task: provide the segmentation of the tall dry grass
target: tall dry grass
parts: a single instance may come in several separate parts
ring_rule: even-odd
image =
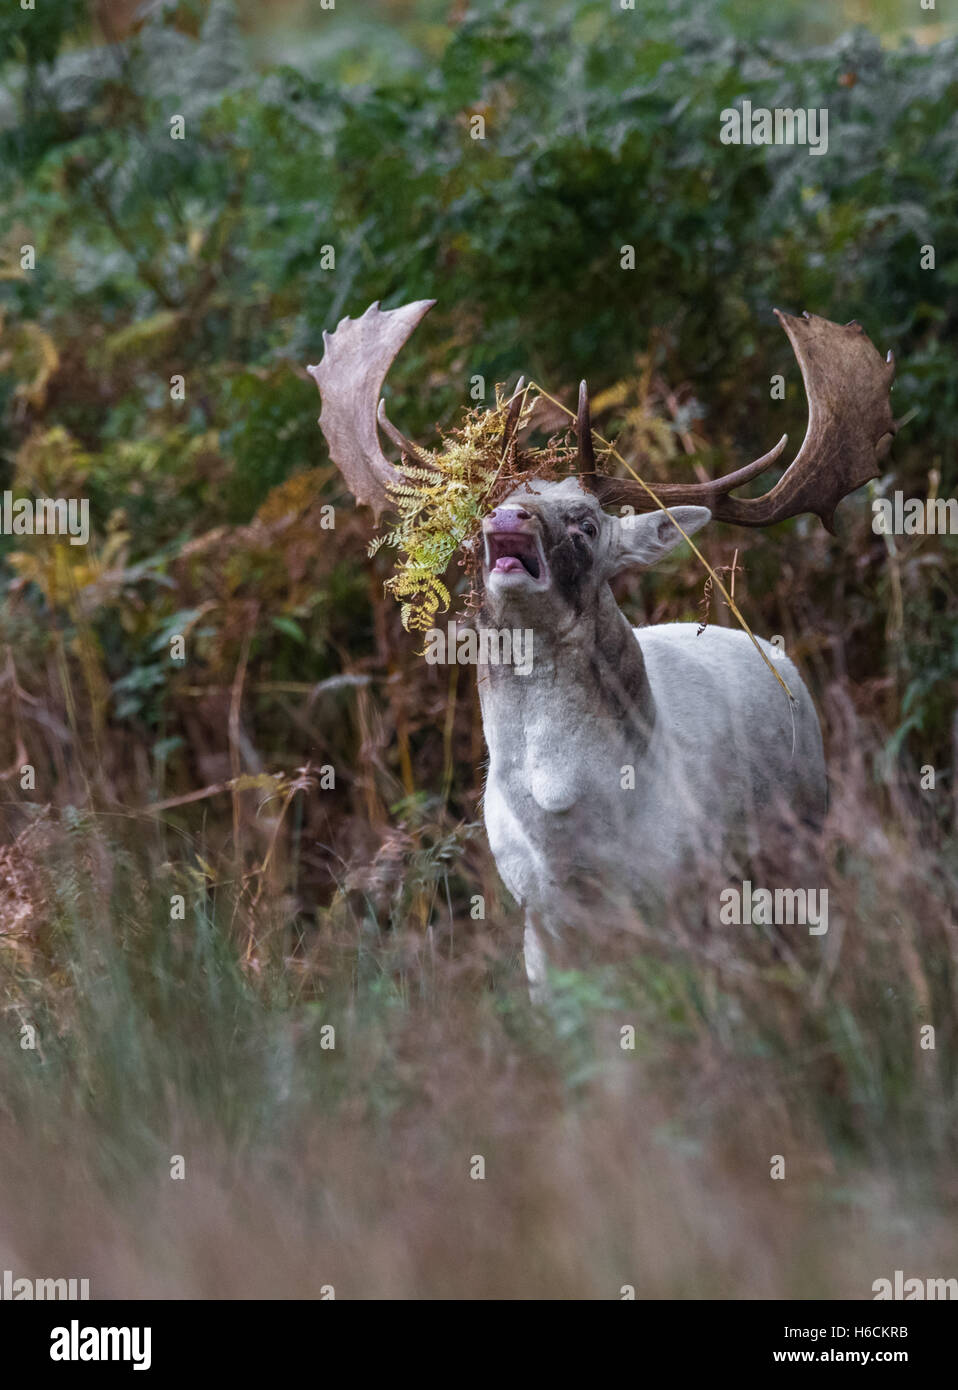
[[[36,906],[32,927],[0,934],[4,1019],[0,1065],[0,1265],[21,1274],[90,1276],[97,1297],[317,1297],[331,1284],[338,1297],[616,1297],[629,1284],[640,1298],[869,1298],[873,1281],[901,1268],[926,1277],[956,1273],[956,866],[953,845],[917,795],[887,781],[878,797],[872,772],[875,735],[838,681],[826,693],[832,785],[829,837],[830,932],[770,964],[742,926],[710,940],[707,951],[668,942],[643,946],[626,962],[558,975],[548,1007],[530,1006],[521,970],[518,914],[499,894],[481,837],[426,818],[385,840],[367,875],[347,877],[308,927],[283,894],[241,895],[228,882],[211,887],[201,841],[178,838],[177,860],[165,856],[161,833],[118,816],[46,811],[8,852],[5,883],[17,872]],[[470,920],[467,890],[488,893],[486,921]],[[169,898],[186,884],[187,921],[170,921]],[[21,1047],[23,1023],[36,1028],[36,1049]],[[919,1045],[924,1024],[935,1026],[935,1050]],[[770,1178],[773,1155],[784,1157],[785,1180]],[[172,1155],[184,1157],[185,1179],[171,1179]],[[635,1050],[620,1046],[623,1026],[635,1027]]]

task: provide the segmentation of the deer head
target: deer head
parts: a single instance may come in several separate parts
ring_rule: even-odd
[[[709,521],[711,512],[703,506],[680,506],[671,510],[681,532],[663,511],[619,517],[604,512],[596,496],[584,489],[580,478],[573,476],[557,483],[534,480],[514,491],[482,520],[482,567],[483,613],[493,625],[523,623],[549,628],[596,607],[603,586],[623,570],[649,567],[674,547]]]
[[[689,535],[711,518],[746,527],[764,527],[805,512],[817,515],[832,533],[837,502],[874,477],[897,429],[888,400],[895,367],[891,352],[884,361],[857,321],[842,326],[814,315],[794,317],[775,310],[798,360],[808,400],[808,428],[798,455],[771,490],[758,498],[736,498],[730,494],[778,461],[788,437],[755,461],[711,482],[655,485],[656,496]],[[639,482],[598,473],[585,382],[579,393],[577,473],[557,484],[531,480],[494,509],[482,524],[484,602],[500,615],[507,608],[538,609],[587,606],[592,592],[624,568],[648,566],[676,544],[683,535]],[[325,333],[323,362],[308,368],[323,395],[320,422],[333,460],[358,500],[370,504],[377,518],[389,507],[388,486],[402,482],[401,472],[382,455],[376,423],[410,462],[420,468],[426,461],[389,421],[379,394],[392,360],[434,302],[426,299],[386,312],[375,303],[357,320],[343,319],[333,334]],[[510,444],[519,419],[521,381],[508,412],[503,445]],[[616,518],[605,509],[624,505],[633,514]]]

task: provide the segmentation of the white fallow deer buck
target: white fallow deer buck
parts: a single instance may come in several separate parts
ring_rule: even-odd
[[[640,923],[696,893],[735,867],[777,864],[803,828],[818,838],[826,809],[826,778],[820,727],[812,701],[793,663],[765,642],[769,665],[743,630],[681,622],[634,629],[615,601],[609,582],[625,570],[647,568],[711,519],[760,528],[809,511],[831,531],[837,502],[873,477],[896,429],[888,399],[895,361],[881,356],[856,321],[842,326],[816,316],[793,317],[776,311],[800,365],[809,407],[808,431],[797,456],[768,494],[752,499],[728,495],[776,462],[787,439],[761,458],[715,481],[655,486],[662,511],[638,482],[597,473],[585,382],[579,390],[577,473],[559,482],[529,481],[499,503],[482,522],[481,625],[534,631],[534,669],[524,675],[508,664],[483,667],[479,693],[489,758],[484,799],[484,821],[501,878],[525,911],[525,965],[536,994],[548,963],[563,960],[562,944],[589,923],[593,940],[614,920]],[[348,488],[378,516],[391,506],[388,489],[404,480],[381,450],[376,422],[412,465],[423,467],[424,457],[388,420],[379,391],[394,358],[434,301],[419,301],[388,312],[373,304],[357,321],[345,317],[325,340],[323,361],[310,369],[322,396],[321,428]],[[520,415],[518,387],[506,423],[505,449]]]

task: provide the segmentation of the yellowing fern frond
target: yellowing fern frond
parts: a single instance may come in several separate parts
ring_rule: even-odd
[[[525,451],[520,472],[517,466],[514,442],[503,452],[503,437],[507,414],[507,399],[497,387],[495,407],[487,409],[479,407],[468,412],[461,425],[445,435],[437,451],[420,450],[433,468],[403,463],[403,481],[388,489],[398,515],[398,523],[370,544],[370,556],[386,545],[399,552],[395,572],[385,583],[385,590],[401,601],[401,620],[407,631],[428,631],[437,613],[448,609],[453,598],[442,578],[459,549],[479,534],[482,516],[495,501],[525,479],[553,468],[569,452],[553,448]],[[526,419],[533,406],[534,391],[528,387],[521,417]]]

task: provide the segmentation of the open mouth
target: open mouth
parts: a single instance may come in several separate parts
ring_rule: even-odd
[[[487,569],[492,574],[504,574],[527,575],[537,581],[541,580],[546,570],[544,555],[537,536],[513,531],[509,532],[486,532],[485,539]]]

